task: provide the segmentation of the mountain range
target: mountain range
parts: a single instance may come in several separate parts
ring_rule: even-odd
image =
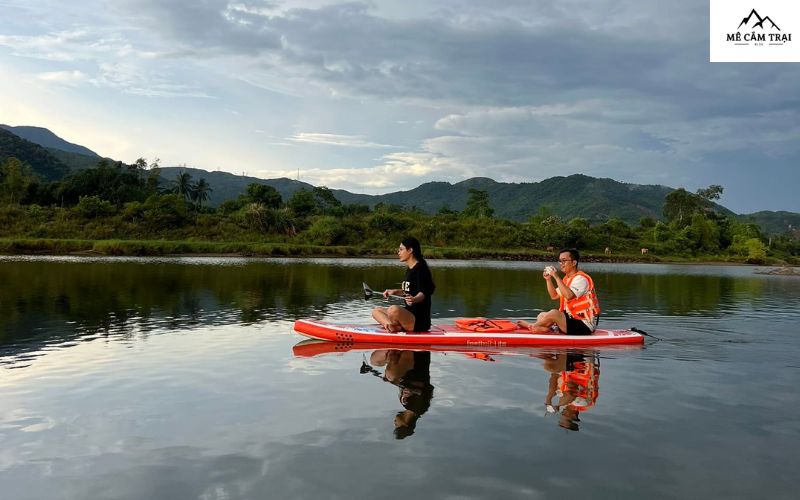
[[[466,205],[470,189],[486,190],[496,216],[513,220],[522,221],[544,209],[566,220],[581,216],[596,224],[612,218],[618,218],[635,225],[643,216],[661,220],[664,199],[674,188],[661,185],[629,184],[606,178],[596,178],[580,174],[563,177],[553,177],[540,182],[522,183],[504,183],[481,177],[472,178],[457,183],[441,182],[428,182],[410,190],[377,195],[360,194],[338,189],[331,190],[335,197],[345,204],[362,204],[372,207],[380,203],[416,208],[433,214],[444,208],[461,211]],[[87,148],[65,141],[47,129],[36,127],[11,127],[0,124],[0,162],[12,155],[29,164],[36,173],[49,180],[57,180],[75,170],[93,167],[103,158]],[[161,177],[165,185],[173,181],[180,171],[189,173],[195,181],[204,178],[213,188],[208,204],[215,206],[226,200],[236,198],[252,183],[271,185],[286,200],[299,189],[313,190],[313,185],[289,178],[265,179],[238,175],[221,171],[209,171],[187,167],[161,167]],[[758,223],[766,233],[780,233],[792,228],[800,228],[800,213],[764,211],[738,215],[719,204],[715,208],[722,213]]]
[[[100,158],[98,154],[83,146],[71,143],[59,137],[51,131],[45,128],[30,126],[11,126],[0,123],[0,128],[4,129],[22,138],[46,148],[51,148],[70,153],[74,153],[91,157],[95,157]]]

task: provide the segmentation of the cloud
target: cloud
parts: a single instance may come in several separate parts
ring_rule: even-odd
[[[339,135],[335,134],[301,132],[292,136],[289,140],[301,143],[349,147],[366,148],[392,148],[397,146],[376,143],[368,141],[362,136]]]
[[[593,100],[533,107],[485,108],[445,116],[437,122],[435,128],[444,134],[425,140],[417,152],[400,152],[384,158],[385,165],[401,165],[395,158],[410,158],[405,164],[418,170],[432,172],[446,170],[463,177],[484,176],[507,182],[531,182],[557,175],[566,175],[577,172],[602,177],[612,175],[618,179],[646,183],[660,182],[665,183],[694,176],[710,175],[717,170],[714,158],[719,153],[760,151],[779,160],[800,153],[796,138],[800,129],[797,110],[785,110],[735,118],[711,117],[687,121],[680,112],[674,112],[659,103],[638,102],[631,109],[618,109],[616,101]],[[661,121],[653,121],[651,116],[658,116]]]
[[[116,63],[104,63],[100,64],[98,77],[92,81],[99,86],[114,88],[128,94],[155,97],[176,97],[209,98],[213,97],[204,91],[182,83],[178,83],[161,75],[170,73],[166,70],[160,74],[149,71],[143,71],[135,64],[120,62]]]
[[[708,5],[691,0],[660,3],[631,0],[510,0],[493,4],[461,0],[385,2],[214,0],[119,0],[107,8],[98,0],[83,0],[66,9],[54,0],[6,0],[17,22],[0,27],[0,54],[26,59],[39,83],[114,90],[127,96],[213,98],[220,104],[204,112],[189,105],[169,110],[175,117],[190,113],[209,125],[219,120],[237,141],[253,136],[253,129],[268,131],[269,138],[241,163],[279,165],[330,186],[380,190],[405,189],[428,180],[456,180],[481,174],[508,181],[532,180],[578,172],[646,183],[715,175],[723,168],[750,167],[735,161],[746,156],[778,167],[798,155],[799,110],[797,94],[798,64],[709,64],[708,59]],[[185,155],[195,154],[196,141],[171,141]],[[232,151],[255,150],[252,145],[229,139]],[[224,109],[243,110],[235,117]],[[233,172],[248,166],[229,165]]]
[[[57,71],[40,73],[35,77],[42,81],[55,83],[72,86],[85,82],[89,79],[87,75],[80,71],[76,70],[70,71]]]
[[[433,180],[449,180],[461,167],[452,164],[448,158],[442,157],[436,158],[436,155],[428,152],[419,152],[415,153],[392,153],[385,156],[382,164],[370,167],[356,168],[299,168],[300,180],[316,185],[331,186],[356,192],[383,193],[406,189]],[[295,178],[298,174],[298,170],[260,170],[254,174],[268,178],[282,177]]]

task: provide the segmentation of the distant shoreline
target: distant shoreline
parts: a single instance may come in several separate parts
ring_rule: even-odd
[[[0,255],[104,256],[175,257],[201,256],[208,257],[311,257],[328,258],[332,257],[392,259],[396,258],[392,249],[337,246],[302,245],[277,242],[220,242],[198,241],[140,240],[26,239],[0,238]],[[759,262],[747,262],[744,257],[708,258],[665,255],[621,253],[611,255],[582,251],[582,261],[588,263],[694,264],[701,265],[790,266],[798,265],[772,258]],[[547,262],[554,260],[554,252],[531,249],[488,249],[445,247],[425,247],[425,255],[431,259],[526,261]]]

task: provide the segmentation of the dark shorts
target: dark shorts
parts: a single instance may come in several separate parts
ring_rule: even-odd
[[[423,319],[416,319],[415,317],[415,322],[413,332],[426,332],[430,330],[431,326],[431,321]]]
[[[582,321],[572,317],[564,311],[563,313],[566,320],[566,335],[590,335],[594,332]]]

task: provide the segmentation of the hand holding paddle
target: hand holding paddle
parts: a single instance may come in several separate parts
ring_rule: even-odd
[[[362,282],[364,294],[364,299],[366,300],[371,297],[379,293],[370,288],[369,285],[364,282]],[[381,294],[385,299],[394,298],[403,299],[405,298],[395,295],[391,294],[388,289],[382,292]]]

